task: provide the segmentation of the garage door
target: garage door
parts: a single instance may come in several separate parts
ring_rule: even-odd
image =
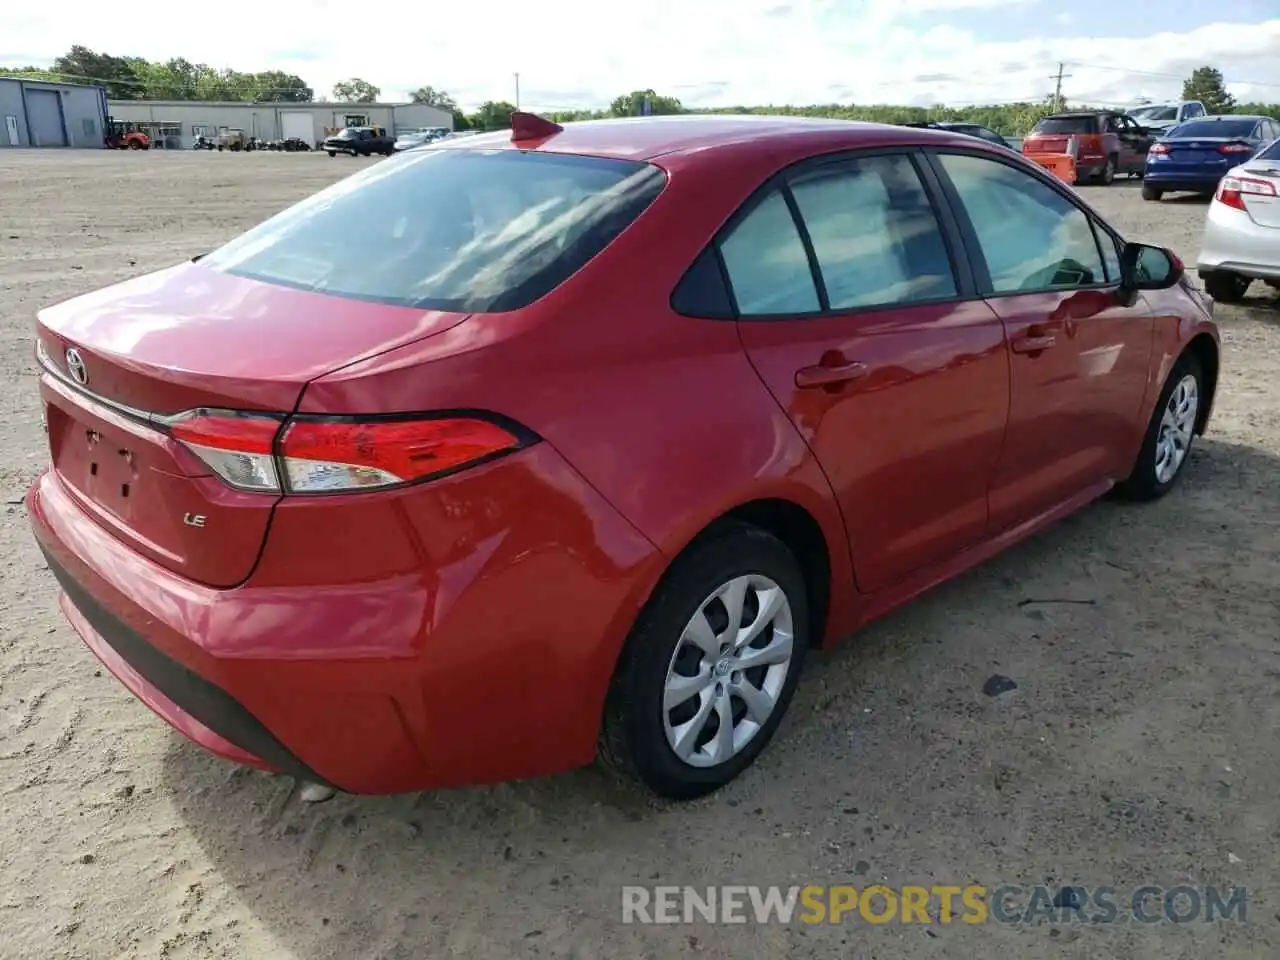
[[[314,144],[315,136],[314,122],[312,112],[281,112],[282,139],[300,138],[309,144]]]
[[[60,100],[57,91],[27,89],[25,93],[29,128],[32,146],[49,147],[67,145]]]

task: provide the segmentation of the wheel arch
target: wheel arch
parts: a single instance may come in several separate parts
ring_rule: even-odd
[[[1183,354],[1194,356],[1200,364],[1205,394],[1204,402],[1200,405],[1196,422],[1196,433],[1200,435],[1204,434],[1215,399],[1220,367],[1220,349],[1216,341],[1210,334],[1202,332],[1193,337],[1184,348]]]
[[[720,535],[737,524],[762,530],[777,538],[792,552],[805,578],[810,624],[810,647],[822,646],[831,614],[832,592],[834,575],[832,550],[840,549],[841,544],[831,544],[820,523],[811,511],[794,499],[773,495],[747,500],[725,510],[705,523],[676,550],[668,553],[666,565],[647,591],[637,619],[659,591],[677,561],[706,541]]]

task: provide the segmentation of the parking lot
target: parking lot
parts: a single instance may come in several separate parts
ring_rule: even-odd
[[[1280,954],[1280,697],[1280,300],[1259,284],[1246,307],[1218,307],[1225,348],[1215,417],[1176,492],[1146,508],[1104,501],[879,623],[839,650],[812,659],[779,737],[752,770],[722,792],[687,806],[656,805],[589,770],[549,780],[483,789],[302,805],[295,784],[208,758],[163,724],[102,669],[58,614],[54,584],[31,537],[20,497],[47,460],[32,359],[33,315],[42,305],[198,254],[369,161],[311,155],[0,151],[0,559],[4,588],[0,636],[0,950],[2,958],[275,958],[596,957],[1013,958],[1264,958]],[[1127,892],[1142,886],[1248,887],[1246,922],[872,925],[852,916],[842,925],[622,925],[622,885],[871,884],[1078,884]],[[1193,263],[1206,205],[1196,200],[1142,203],[1136,181],[1081,190],[1127,236],[1169,246]],[[981,692],[992,673],[1014,678],[1018,689],[994,698]]]

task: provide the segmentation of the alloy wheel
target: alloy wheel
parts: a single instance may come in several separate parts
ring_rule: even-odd
[[[1198,385],[1195,375],[1186,374],[1179,381],[1170,395],[1161,419],[1157,442],[1154,468],[1157,482],[1161,484],[1169,483],[1181,467],[1190,448],[1199,405]]]
[[[769,577],[753,574],[735,577],[719,587],[701,603],[684,628],[669,663],[663,694],[663,720],[668,745],[681,761],[693,767],[714,767],[733,759],[755,738],[777,706],[794,657],[794,624],[791,604],[781,586]]]

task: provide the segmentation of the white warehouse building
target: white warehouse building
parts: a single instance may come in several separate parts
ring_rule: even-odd
[[[108,107],[112,119],[136,124],[149,135],[154,146],[174,149],[189,148],[198,136],[214,137],[228,129],[242,129],[246,136],[267,140],[300,138],[315,146],[326,137],[345,126],[380,126],[395,134],[430,127],[453,128],[452,112],[418,103],[346,103],[316,102],[308,103],[109,100]]]

